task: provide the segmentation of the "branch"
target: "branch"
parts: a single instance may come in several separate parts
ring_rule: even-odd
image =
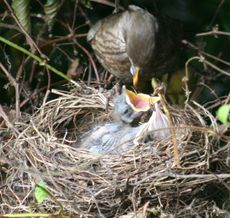
[[[77,86],[80,86],[77,83],[68,77],[60,71],[50,65],[46,63],[46,60],[44,60],[36,55],[27,50],[20,46],[0,36],[0,41],[10,46],[32,58],[38,62],[40,66],[43,66],[50,70],[61,77],[68,81],[69,81]]]

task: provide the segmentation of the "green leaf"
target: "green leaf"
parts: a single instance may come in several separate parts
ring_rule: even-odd
[[[61,5],[61,1],[59,0],[47,0],[47,1],[44,6],[45,18],[45,20],[48,26],[49,30],[50,32],[52,28],[55,20],[55,18]]]
[[[228,119],[230,111],[230,104],[225,104],[227,105],[223,105],[218,109],[217,114],[217,118],[225,125],[229,125]]]
[[[46,188],[46,184],[43,180],[39,182],[38,186],[36,186],[35,191],[35,197],[37,201],[39,204],[43,202],[49,195],[47,190]]]
[[[30,0],[13,0],[12,3],[12,7],[16,16],[20,23],[22,25],[26,32],[30,34],[31,30],[30,10]]]

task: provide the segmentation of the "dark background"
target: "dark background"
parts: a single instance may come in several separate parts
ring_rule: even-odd
[[[28,12],[31,25],[31,30],[30,35],[44,54],[49,58],[49,64],[66,74],[71,71],[74,74],[72,78],[76,80],[81,79],[87,81],[89,69],[91,69],[89,58],[86,51],[93,55],[90,45],[86,41],[86,36],[76,37],[80,34],[86,34],[90,25],[114,11],[114,1],[97,0],[91,1],[84,0],[80,1],[68,0],[70,1],[49,1],[62,5],[56,9],[56,14],[51,21],[51,25],[44,19],[46,15],[45,8],[46,1],[30,1]],[[183,23],[184,29],[184,39],[206,52],[228,62],[228,64],[222,64],[214,59],[206,58],[215,65],[229,72],[229,66],[230,54],[229,50],[230,44],[230,36],[225,35],[196,37],[197,33],[211,31],[217,24],[219,30],[230,33],[230,0],[208,0],[204,1],[192,0],[122,0],[119,4],[125,8],[130,4],[135,4],[140,6],[155,14],[162,14],[178,20]],[[47,88],[58,87],[66,82],[58,76],[45,70],[44,67],[39,66],[31,59],[27,59],[27,56],[0,42],[0,61],[18,82],[21,87],[20,100],[30,99],[27,104],[22,106],[22,110],[31,108],[31,106],[39,106],[39,99],[43,99],[41,93],[45,92]],[[203,104],[211,100],[216,100],[220,99],[228,94],[230,89],[230,78],[218,72],[195,61],[190,65],[190,87],[194,94],[193,99],[198,101]],[[4,1],[0,1],[0,35],[5,38],[31,51],[31,49],[24,35],[20,30],[11,15]],[[176,72],[169,84],[169,91],[171,85],[171,102],[180,104],[184,101],[181,79],[184,73],[184,63],[190,58],[198,55],[198,51],[182,44],[181,48],[180,71]],[[5,74],[0,69],[0,103],[3,104],[13,105],[14,99],[14,90]],[[104,71],[95,59],[99,73]],[[66,38],[70,33],[75,34],[74,38]],[[73,63],[80,62],[73,70],[73,64]],[[63,40],[55,41],[52,39],[59,39],[65,37]],[[48,85],[48,75],[50,75],[51,79]],[[38,94],[31,96],[36,90]],[[7,2],[12,6],[12,1]],[[96,77],[92,73],[92,79]]]

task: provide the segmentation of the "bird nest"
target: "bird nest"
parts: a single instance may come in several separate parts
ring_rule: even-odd
[[[53,100],[46,101],[37,112],[26,120],[13,124],[7,121],[8,128],[1,132],[1,169],[2,179],[0,200],[1,204],[0,209],[2,213],[31,212],[40,212],[53,213],[59,210],[69,214],[80,215],[87,217],[129,217],[154,215],[158,217],[175,215],[179,217],[203,216],[208,214],[215,215],[228,214],[219,202],[227,198],[230,179],[229,168],[229,143],[221,133],[215,119],[209,111],[194,102],[192,106],[187,104],[185,109],[170,108],[170,112],[174,119],[176,144],[179,151],[180,167],[175,165],[174,144],[171,137],[159,140],[144,141],[140,139],[138,143],[120,155],[108,153],[96,154],[89,151],[79,144],[83,135],[95,126],[110,121],[110,113],[114,104],[107,101],[110,92],[102,92],[83,84],[81,84],[70,91],[53,90],[52,92],[60,97]],[[35,188],[40,181],[44,181],[49,195],[41,204],[36,203],[34,195]],[[215,190],[223,195],[217,200],[218,195],[213,196]]]

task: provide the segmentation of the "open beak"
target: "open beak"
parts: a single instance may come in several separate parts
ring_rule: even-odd
[[[141,112],[148,111],[152,105],[159,101],[161,99],[158,97],[152,97],[152,96],[141,93],[138,94],[129,90],[124,87],[123,86],[123,91],[126,97],[126,102],[131,106],[133,110],[137,112]]]

